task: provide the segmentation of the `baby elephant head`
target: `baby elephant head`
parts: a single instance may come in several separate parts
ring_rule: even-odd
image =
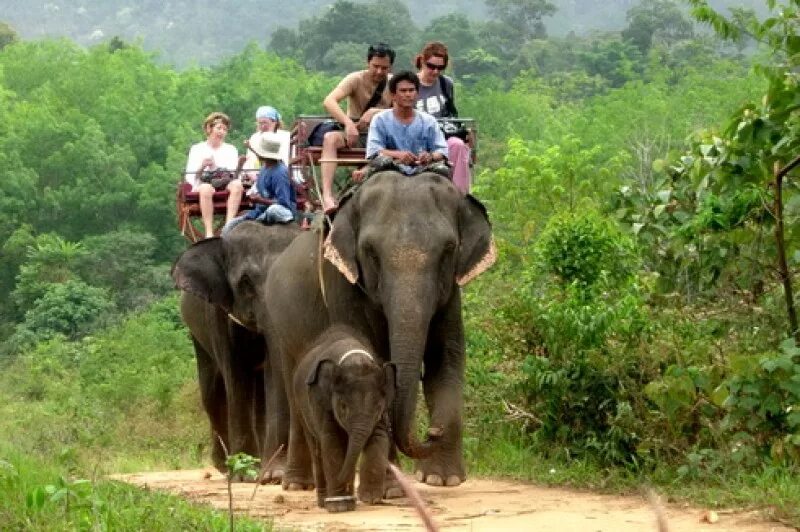
[[[356,462],[364,447],[378,424],[384,417],[393,400],[396,387],[396,370],[393,362],[379,363],[365,349],[350,349],[337,358],[320,360],[311,370],[306,382],[311,388],[310,392],[315,401],[324,402],[336,421],[348,434],[347,452],[339,474],[339,482],[344,482],[355,469]]]

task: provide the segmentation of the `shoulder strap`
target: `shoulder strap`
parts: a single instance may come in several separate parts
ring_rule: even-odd
[[[455,107],[453,93],[453,83],[450,78],[442,74],[439,77],[440,88],[445,98],[445,106],[449,117],[454,118],[458,116],[457,108]]]
[[[364,109],[364,112],[377,105],[381,99],[383,93],[387,83],[387,79],[385,77],[376,87],[370,99],[367,103]]]

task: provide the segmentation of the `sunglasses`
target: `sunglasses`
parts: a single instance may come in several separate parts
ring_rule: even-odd
[[[443,65],[433,64],[429,62],[426,62],[425,65],[428,69],[432,70],[443,71],[446,67],[446,65]]]

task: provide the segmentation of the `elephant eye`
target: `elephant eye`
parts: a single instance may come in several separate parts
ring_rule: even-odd
[[[375,265],[377,265],[379,261],[377,253],[374,247],[370,244],[366,244],[364,247],[364,253],[367,259]]]

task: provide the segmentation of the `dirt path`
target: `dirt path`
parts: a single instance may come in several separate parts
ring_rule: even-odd
[[[471,479],[458,488],[436,488],[415,483],[440,529],[450,531],[519,531],[523,530],[613,532],[657,530],[652,507],[643,498],[601,495],[506,481]],[[420,521],[405,499],[396,499],[377,506],[359,505],[355,512],[330,514],[317,507],[314,492],[284,492],[277,486],[260,486],[252,501],[253,484],[234,484],[234,502],[236,510],[257,518],[274,518],[277,528],[322,531],[422,530]],[[209,470],[187,470],[123,475],[114,477],[134,484],[175,493],[197,502],[207,503],[216,508],[226,510],[228,504],[226,482],[218,472]],[[757,531],[761,532],[796,530],[776,523],[766,522],[753,512],[718,512],[719,520],[713,524],[702,521],[703,510],[673,506],[666,506],[665,512],[670,531]]]

